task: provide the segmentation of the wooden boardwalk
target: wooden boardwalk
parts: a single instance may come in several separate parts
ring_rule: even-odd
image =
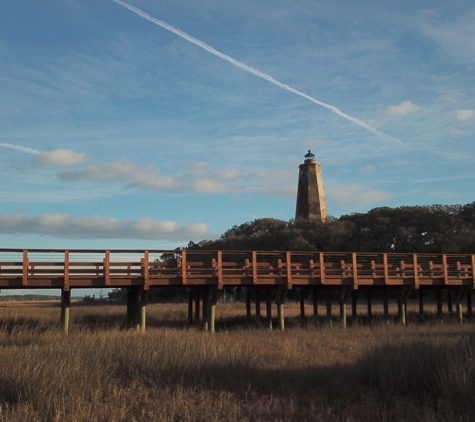
[[[170,286],[187,288],[190,295],[189,315],[193,312],[193,303],[199,307],[196,295],[201,296],[206,313],[205,320],[210,330],[214,331],[214,308],[219,290],[225,287],[246,287],[248,292],[252,290],[272,292],[279,311],[279,326],[283,327],[283,302],[287,291],[295,287],[302,292],[312,288],[314,299],[319,290],[338,290],[342,322],[346,325],[346,302],[350,296],[356,297],[356,291],[360,289],[368,290],[367,296],[371,297],[371,290],[382,289],[386,311],[388,290],[397,290],[401,319],[405,321],[405,305],[409,294],[414,290],[435,289],[439,298],[442,290],[449,290],[457,309],[460,321],[462,316],[461,302],[468,297],[467,305],[471,314],[471,292],[475,287],[475,255],[378,253],[317,252],[209,251],[141,250],[94,250],[0,249],[0,289],[23,289],[60,288],[62,292],[62,319],[66,326],[69,315],[70,289],[75,288],[129,288],[128,314],[130,319],[136,321],[138,326],[145,328],[145,308],[147,292],[152,288]]]

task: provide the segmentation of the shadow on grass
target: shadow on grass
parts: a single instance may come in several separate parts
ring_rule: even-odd
[[[40,319],[41,318],[25,317],[21,316],[17,317],[11,317],[7,316],[0,319],[0,333],[3,333],[7,335],[11,335],[15,333],[22,332],[28,332],[33,333],[40,334],[46,331],[51,328],[48,323]]]

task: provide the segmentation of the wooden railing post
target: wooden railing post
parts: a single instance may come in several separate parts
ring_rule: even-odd
[[[63,284],[64,288],[70,289],[69,288],[69,250],[65,250],[64,253],[64,282]]]
[[[144,252],[143,265],[142,272],[143,270],[144,283],[145,289],[148,290],[149,286],[149,251],[147,250],[145,251]]]
[[[471,257],[471,262],[472,280],[472,284],[471,288],[474,289],[475,289],[475,255],[472,254]]]
[[[106,250],[105,253],[105,257],[103,261],[104,277],[105,286],[110,285],[110,251]]]
[[[217,254],[217,263],[218,283],[218,289],[223,289],[223,279],[222,260],[222,251],[218,251]]]
[[[258,275],[257,268],[258,267],[257,262],[257,253],[258,252],[254,251],[252,253],[252,280],[253,284],[257,284],[258,279]]]
[[[389,282],[389,277],[388,264],[388,260],[387,255],[385,252],[383,255],[383,262],[384,276],[385,284],[386,286]]]
[[[181,271],[182,283],[183,285],[187,284],[187,271],[186,273],[187,267],[187,261],[186,256],[187,258],[187,252],[183,250],[181,253],[181,264],[182,266]]]
[[[444,285],[448,285],[448,272],[447,257],[444,253],[442,256],[443,267]]]
[[[358,283],[357,264],[357,258],[356,253],[352,253],[352,257],[353,275],[353,289],[357,290]]]
[[[322,252],[319,253],[320,269],[320,273],[321,283],[322,285],[325,284],[325,268],[324,257],[324,253]]]
[[[414,253],[413,256],[413,260],[414,278],[414,289],[418,289],[419,287],[419,276],[418,265],[417,254]]]
[[[291,289],[292,287],[292,271],[291,254],[290,252],[286,252],[286,256],[287,270],[286,274],[287,282],[287,289]]]
[[[27,286],[28,280],[28,269],[29,265],[28,252],[27,250],[23,250],[23,259],[22,282],[22,286]]]

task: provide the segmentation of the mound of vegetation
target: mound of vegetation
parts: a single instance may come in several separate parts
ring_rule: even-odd
[[[365,213],[354,213],[336,218],[332,217],[325,223],[313,222],[301,219],[286,221],[269,218],[258,219],[235,226],[228,230],[217,240],[203,240],[197,243],[191,241],[185,249],[231,250],[267,250],[326,251],[350,251],[418,253],[475,253],[475,202],[463,206],[459,205],[404,206],[396,208],[382,207],[373,209]]]

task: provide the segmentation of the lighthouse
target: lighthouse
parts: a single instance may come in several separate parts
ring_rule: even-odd
[[[296,212],[295,219],[307,219],[312,221],[325,222],[328,218],[328,213],[324,190],[321,169],[321,165],[315,161],[315,155],[308,149],[304,163],[299,165],[298,191],[297,195]]]

